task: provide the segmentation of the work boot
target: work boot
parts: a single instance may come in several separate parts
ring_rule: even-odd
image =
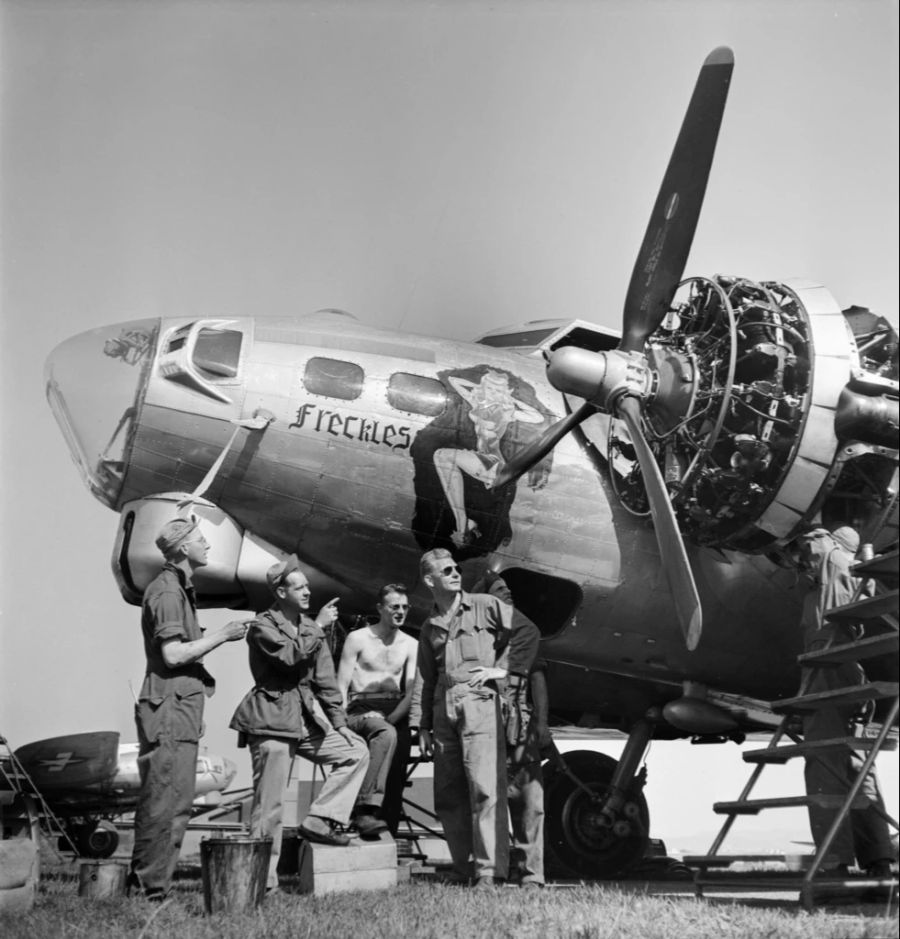
[[[866,875],[871,878],[890,882],[864,891],[861,900],[870,903],[892,903],[894,899],[895,886],[893,882],[895,878],[890,859],[880,859],[866,865]]]
[[[302,837],[311,842],[333,846],[347,846],[350,842],[350,837],[336,830],[336,823],[332,820],[310,815],[300,826],[298,830]]]
[[[866,868],[866,873],[870,878],[885,879],[890,879],[893,875],[890,859],[880,859],[869,864]]]
[[[383,820],[379,818],[373,813],[368,812],[364,812],[355,816],[354,823],[361,837],[366,838],[375,838],[382,832],[386,831],[388,827],[387,823]]]

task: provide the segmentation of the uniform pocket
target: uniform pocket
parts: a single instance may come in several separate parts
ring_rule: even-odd
[[[171,734],[171,716],[174,699],[169,696],[139,700],[136,709],[136,719],[139,730],[139,735],[148,743],[155,744],[162,738]]]
[[[176,693],[173,703],[171,723],[172,738],[177,741],[196,742],[202,734],[202,720],[204,701],[203,688],[187,693]]]
[[[460,659],[465,662],[480,662],[482,658],[482,642],[478,631],[471,633],[461,633],[458,638]]]

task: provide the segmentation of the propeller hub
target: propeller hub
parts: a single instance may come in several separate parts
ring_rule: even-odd
[[[639,352],[626,352],[618,349],[605,352],[595,352],[575,346],[565,346],[552,353],[547,370],[548,379],[555,389],[565,394],[580,397],[602,410],[612,413],[619,399],[625,394],[644,400],[650,395],[653,384],[653,373],[649,367],[645,356]]]

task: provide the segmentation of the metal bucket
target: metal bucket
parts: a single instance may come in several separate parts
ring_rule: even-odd
[[[282,875],[296,875],[299,871],[299,852],[301,839],[297,827],[287,827],[283,829],[281,847],[277,868],[277,874]]]
[[[108,860],[86,860],[79,863],[79,881],[78,896],[99,899],[119,897],[124,895],[127,869],[124,863]]]
[[[201,865],[205,910],[209,915],[222,912],[235,913],[251,910],[258,906],[264,898],[272,844],[271,840],[242,837],[207,838],[200,842]]]

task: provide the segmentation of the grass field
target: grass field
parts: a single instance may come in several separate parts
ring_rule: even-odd
[[[805,913],[794,900],[694,899],[691,895],[647,896],[634,886],[619,889],[595,885],[549,887],[540,892],[500,887],[482,891],[415,881],[388,891],[344,893],[317,898],[287,892],[271,898],[255,913],[205,916],[200,881],[196,876],[182,877],[164,905],[131,898],[97,900],[79,897],[75,870],[59,869],[44,876],[34,908],[29,914],[0,918],[0,934],[6,939],[90,939],[94,937],[132,937],[138,939],[343,939],[396,939],[400,937],[443,939],[447,937],[531,939],[613,939],[618,936],[639,939],[757,939],[764,937],[789,937],[799,939],[840,939],[897,937],[897,916],[881,915],[871,906]]]

